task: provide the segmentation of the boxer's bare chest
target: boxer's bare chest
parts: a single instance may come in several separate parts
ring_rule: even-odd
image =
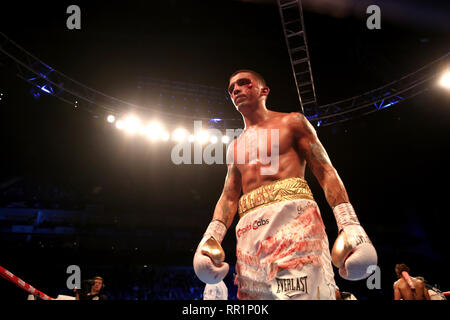
[[[244,193],[254,189],[268,182],[294,176],[304,177],[305,162],[299,155],[294,136],[283,117],[275,117],[257,125],[249,127],[239,136],[234,147],[234,160],[240,172],[242,179],[242,189]]]

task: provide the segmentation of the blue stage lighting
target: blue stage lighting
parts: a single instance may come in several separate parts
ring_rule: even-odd
[[[39,88],[43,91],[49,94],[52,94],[53,93],[53,89],[47,84]]]

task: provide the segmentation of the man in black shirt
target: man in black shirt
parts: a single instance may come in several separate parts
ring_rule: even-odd
[[[98,276],[91,280],[87,282],[91,284],[91,286],[90,290],[84,291],[82,291],[76,290],[76,300],[107,300],[107,296],[103,294],[104,282],[103,278]]]

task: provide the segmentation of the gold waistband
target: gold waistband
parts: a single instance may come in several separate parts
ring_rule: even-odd
[[[238,210],[240,218],[242,218],[254,209],[262,207],[274,203],[287,200],[305,199],[314,200],[312,193],[306,181],[301,178],[295,177],[275,181],[257,188],[241,196],[239,200],[239,206]]]

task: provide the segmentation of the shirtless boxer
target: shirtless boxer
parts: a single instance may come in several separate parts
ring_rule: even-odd
[[[222,193],[216,205],[212,219],[196,251],[193,262],[196,275],[204,282],[213,284],[222,281],[229,269],[221,243],[237,212],[241,218],[236,226],[237,250],[236,279],[239,299],[335,299],[336,288],[331,261],[338,268],[341,276],[349,280],[359,280],[367,277],[367,267],[377,264],[377,254],[366,233],[360,225],[342,182],[317,136],[314,128],[302,114],[274,112],[266,108],[266,100],[270,91],[261,75],[251,70],[239,70],[230,76],[228,91],[236,108],[243,116],[245,128],[242,134],[230,144],[227,153],[227,165],[228,169]],[[333,209],[339,231],[339,235],[330,256],[328,240],[318,207],[304,178],[306,164],[308,164],[324,191],[328,203]],[[275,171],[263,171],[273,165],[262,159],[262,149],[266,150],[276,146],[277,166]],[[278,132],[278,141],[270,141],[274,138],[268,133],[265,141],[261,136],[263,130]],[[258,153],[251,158],[252,149],[248,147],[256,142]],[[236,161],[243,151],[245,155],[245,162]],[[272,156],[270,149],[266,156]]]
[[[399,280],[394,283],[394,300],[431,300],[427,289],[424,282],[409,275],[410,270],[409,267],[404,264],[396,264],[395,271]]]

